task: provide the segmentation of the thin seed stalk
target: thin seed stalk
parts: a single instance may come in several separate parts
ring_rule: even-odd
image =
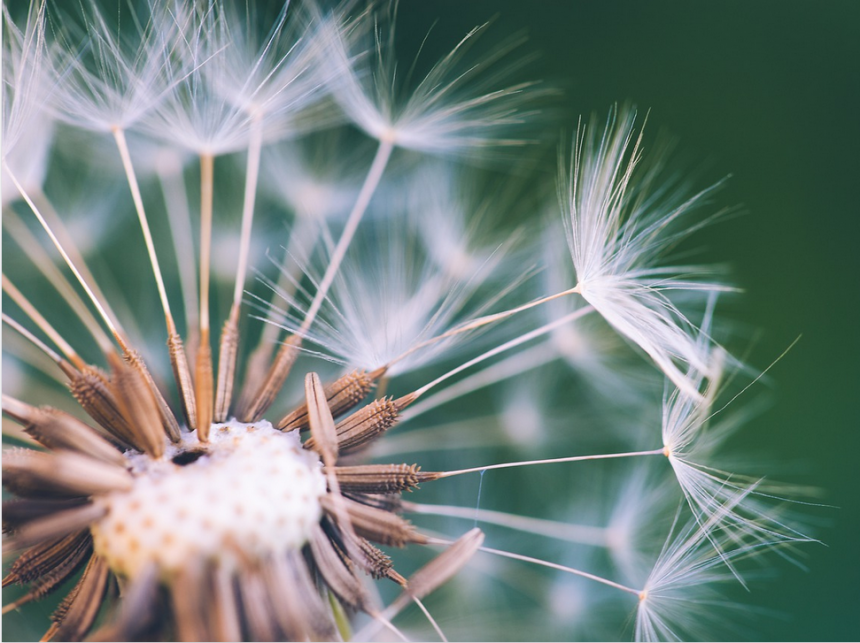
[[[209,299],[210,263],[213,202],[214,158],[211,154],[204,154],[200,156],[201,178],[201,244],[200,267],[200,311],[199,315],[200,329],[199,343],[196,357],[195,378],[195,392],[198,426],[198,438],[202,443],[207,441],[213,414],[213,369],[210,339]]]
[[[198,439],[202,442],[207,442],[213,415],[213,374],[212,359],[208,328],[201,330],[200,342],[198,347],[194,381],[197,415],[197,425]]]

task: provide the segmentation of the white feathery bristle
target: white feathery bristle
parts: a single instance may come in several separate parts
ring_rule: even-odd
[[[394,23],[393,8],[369,9],[354,17],[334,11],[323,24],[320,33],[325,45],[323,52],[327,63],[338,69],[331,82],[333,97],[349,119],[370,136],[406,148],[433,154],[473,154],[488,146],[523,144],[523,139],[509,138],[505,134],[522,126],[534,112],[523,110],[534,98],[535,82],[507,86],[500,79],[505,73],[487,71],[515,45],[500,48],[476,63],[464,64],[464,55],[487,25],[474,28],[413,87],[404,88],[394,54]]]
[[[53,138],[53,120],[43,109],[51,93],[50,68],[45,37],[45,2],[34,3],[30,5],[25,28],[22,32],[13,22],[5,4],[2,10],[3,29],[2,70],[2,154],[3,162],[1,191],[4,206],[19,198],[18,190],[8,176],[6,164],[26,191],[41,189],[48,166],[48,154]]]
[[[114,571],[132,579],[148,563],[155,563],[163,576],[167,577],[182,570],[193,558],[218,559],[229,564],[240,559],[262,561],[273,555],[302,548],[322,514],[319,499],[327,489],[319,458],[302,448],[297,433],[278,432],[266,421],[248,425],[233,421],[212,427],[210,444],[204,455],[183,465],[174,463],[178,456],[193,454],[199,444],[194,433],[184,433],[182,444],[171,447],[165,459],[155,461],[144,455],[130,457],[135,483],[130,491],[114,493],[101,498],[109,513],[91,527],[95,551],[105,559]]]
[[[672,231],[673,223],[702,204],[707,191],[688,197],[670,185],[653,187],[659,181],[660,163],[654,163],[634,185],[632,178],[639,173],[641,151],[635,128],[635,113],[631,110],[612,111],[603,131],[594,122],[577,135],[569,175],[560,177],[560,198],[569,245],[580,293],[618,332],[649,355],[656,364],[685,394],[698,398],[696,386],[683,374],[688,366],[708,373],[707,346],[700,342],[694,325],[673,300],[678,291],[712,292],[730,290],[723,285],[697,281],[690,278],[706,272],[701,266],[658,266],[661,253],[692,230]]]
[[[120,13],[120,19],[133,25],[132,29],[117,30],[105,17],[95,1],[91,0],[85,4],[84,25],[75,25],[72,16],[62,16],[63,31],[57,36],[61,41],[55,49],[55,73],[58,79],[53,94],[53,108],[57,117],[77,127],[98,131],[124,130],[136,124],[151,110],[158,105],[189,70],[175,67],[179,59],[177,46],[182,40],[187,25],[182,24],[170,3],[143,3],[140,16],[130,15],[134,10],[128,5],[129,14]]]
[[[725,609],[739,609],[743,606],[720,597],[717,586],[736,577],[735,565],[743,560],[756,557],[765,552],[761,543],[748,543],[736,542],[713,521],[702,523],[693,520],[681,526],[676,515],[676,521],[641,591],[635,626],[635,641],[650,641],[713,640],[715,631],[727,629]]]
[[[398,220],[372,219],[365,221],[350,249],[314,324],[306,333],[307,338],[329,352],[338,360],[350,366],[372,369],[384,365],[425,341],[441,335],[458,321],[478,315],[492,300],[476,298],[476,294],[499,264],[501,257],[493,257],[478,271],[463,279],[450,274],[429,257],[416,222],[421,212],[408,210]],[[465,337],[465,333],[429,345],[392,366],[389,375],[410,371],[437,360]],[[299,329],[303,318],[301,314],[294,314],[283,323],[293,333]],[[304,303],[292,297],[287,302],[301,313]],[[312,270],[309,266],[305,271],[312,276]]]

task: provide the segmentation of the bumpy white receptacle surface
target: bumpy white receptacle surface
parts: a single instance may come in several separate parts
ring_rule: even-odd
[[[125,576],[134,576],[147,562],[154,561],[165,576],[180,569],[196,556],[226,560],[237,557],[258,559],[301,547],[307,540],[311,526],[320,520],[321,510],[319,499],[327,488],[318,458],[302,449],[296,433],[282,433],[264,421],[249,425],[233,422],[212,427],[207,454],[185,465],[175,464],[171,459],[182,452],[199,446],[191,433],[161,461],[155,462],[142,455],[130,456],[136,480],[132,491],[107,495],[108,514],[91,528],[96,552],[103,556],[114,571]]]

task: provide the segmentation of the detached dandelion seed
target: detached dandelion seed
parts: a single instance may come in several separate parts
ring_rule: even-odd
[[[55,593],[60,604],[42,628],[43,640],[309,640],[465,638],[449,611],[468,594],[479,610],[508,601],[498,588],[513,584],[542,605],[540,639],[564,601],[545,595],[556,587],[582,599],[582,587],[600,588],[599,604],[635,616],[636,639],[710,636],[711,602],[686,612],[691,595],[724,580],[745,582],[743,563],[809,541],[771,485],[715,469],[712,459],[730,425],[712,422],[725,371],[740,367],[718,342],[714,295],[731,287],[702,279],[703,268],[663,265],[664,252],[704,222],[684,223],[711,192],[686,197],[644,164],[633,110],[613,109],[605,127],[582,127],[558,183],[570,257],[558,253],[561,226],[527,218],[518,234],[493,215],[502,198],[477,200],[463,161],[530,143],[546,87],[509,78],[524,62],[518,39],[472,56],[490,37],[487,25],[474,28],[419,78],[397,67],[396,4],[319,6],[313,2],[278,5],[215,0],[126,3],[114,15],[94,1],[71,7],[35,0],[24,15],[3,7],[3,152],[4,298],[4,488],[4,553],[11,557],[2,585],[18,591],[3,607],[6,626],[37,620],[17,613]],[[588,443],[571,439],[586,413],[573,417],[572,388],[589,397],[588,415],[620,399],[639,421],[634,430],[591,432]],[[112,233],[75,242],[84,226],[73,204],[98,202],[97,216],[110,216]],[[542,490],[524,513],[494,487]],[[583,610],[558,622],[587,637],[598,617]],[[88,178],[91,168],[111,180],[106,162],[124,175],[116,196]],[[482,391],[501,382],[513,393],[497,410]],[[601,497],[587,490],[597,469],[614,478]],[[652,393],[666,377],[662,424]],[[487,444],[517,448],[522,454],[470,450]],[[643,352],[658,369],[628,369]],[[228,191],[243,195],[232,224]],[[493,618],[473,638],[495,638]],[[216,351],[212,347],[211,323],[223,323]],[[482,487],[457,484],[479,471]],[[185,187],[191,177],[200,180],[199,198]],[[615,632],[623,623],[612,621],[594,632]],[[527,540],[504,541],[506,530]],[[567,549],[542,547],[549,538]]]

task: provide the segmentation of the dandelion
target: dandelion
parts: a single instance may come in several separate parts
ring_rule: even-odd
[[[806,540],[769,484],[715,469],[716,448],[736,425],[716,406],[725,365],[734,366],[711,327],[720,285],[699,282],[699,268],[662,266],[663,253],[693,227],[680,225],[705,195],[688,199],[640,165],[632,112],[614,112],[605,132],[581,131],[570,171],[561,178],[573,274],[559,232],[528,219],[519,234],[501,221],[519,206],[516,185],[473,199],[473,175],[457,164],[462,157],[520,143],[541,87],[509,83],[496,68],[512,48],[508,42],[473,64],[467,51],[485,27],[476,28],[414,84],[399,71],[394,53],[394,7],[343,5],[327,11],[310,3],[243,12],[227,0],[135,4],[111,16],[92,2],[55,22],[52,6],[34,1],[21,26],[3,9],[4,327],[4,547],[7,627],[38,620],[13,614],[56,593],[60,604],[40,632],[45,640],[272,640],[485,637],[492,623],[458,627],[456,614],[508,613],[535,638],[615,636],[635,609],[636,639],[708,636],[721,613],[706,595],[717,582],[743,578],[742,560],[768,558]],[[662,423],[649,379],[643,387],[624,339],[645,353],[667,377]],[[210,318],[224,322],[217,353],[210,347]],[[185,182],[200,172],[199,203]],[[351,125],[371,137],[371,158]],[[151,329],[163,313],[167,339]]]

